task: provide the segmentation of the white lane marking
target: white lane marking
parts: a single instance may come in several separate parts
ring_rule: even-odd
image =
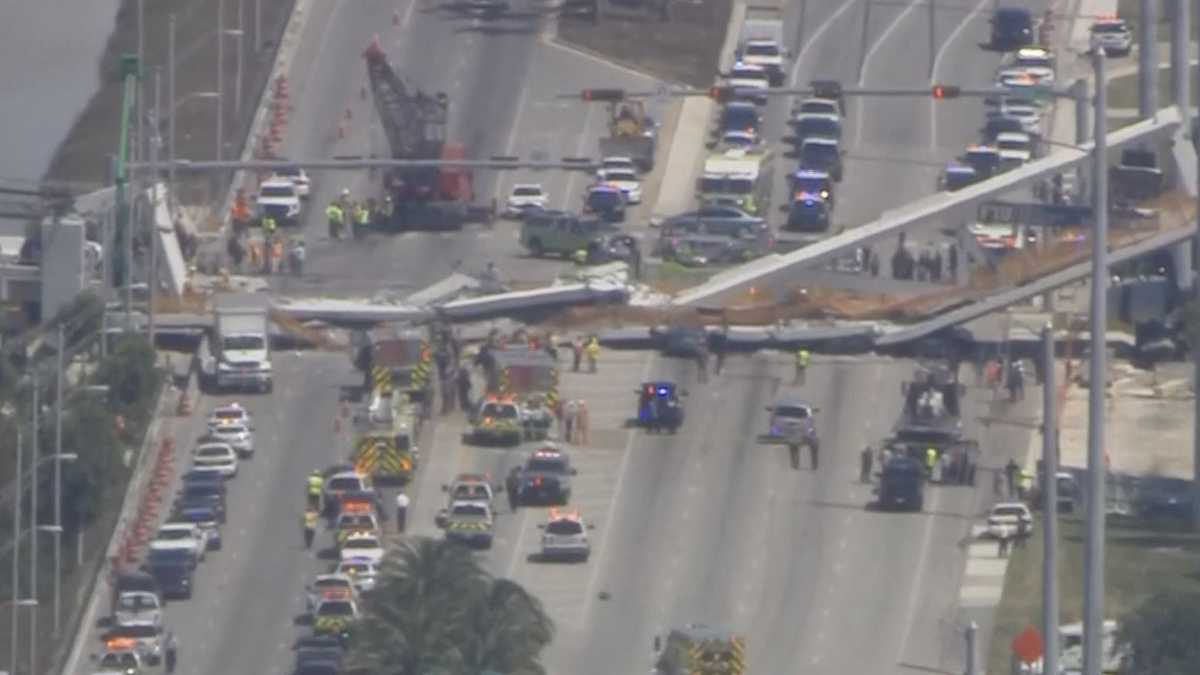
[[[631,76],[651,82],[659,81],[655,77],[622,64],[607,60],[560,42],[553,38],[543,38],[542,42],[545,46],[567,52],[573,55],[614,69]]]
[[[505,145],[505,155],[512,155],[515,149],[517,135],[520,130],[522,120],[526,110],[529,87],[529,82],[536,78],[529,77],[522,78],[522,82],[516,112]],[[503,179],[497,178],[496,185],[494,191],[494,198],[498,200],[501,198],[504,185]]]
[[[793,63],[792,70],[790,74],[789,79],[794,87],[799,74],[801,65],[805,57],[813,46],[819,42],[822,36],[846,11],[860,3],[851,2],[847,1],[824,21],[820,24],[804,44]]]
[[[637,435],[634,430],[630,430],[618,470],[618,474],[606,515],[603,528],[596,539],[596,549],[599,553],[599,558],[589,578],[582,614],[586,623],[596,596],[601,571],[609,559],[608,549],[604,547],[608,535],[615,527],[614,521],[617,507],[621,500],[622,488],[628,474],[632,451]],[[646,361],[640,376],[640,381],[647,381],[655,360],[655,356],[650,356]]]
[[[863,63],[862,72],[859,78],[858,85],[862,86],[865,81],[871,60],[880,47],[887,41],[888,37],[919,4],[916,0],[912,0],[899,15],[897,15],[878,37],[867,51],[863,58]]]
[[[412,18],[417,4],[417,0],[410,0],[401,20],[400,26],[398,27],[399,31],[405,31],[407,28]]]
[[[583,129],[580,134],[574,154],[576,158],[584,155],[586,146],[591,139],[591,124],[594,116],[593,113],[596,106],[588,106],[585,115]],[[581,172],[573,171],[567,180],[562,199],[562,210],[568,210],[571,196],[574,191],[576,182]]]
[[[937,77],[941,62],[948,49],[957,39],[962,30],[968,26],[985,5],[990,4],[995,0],[980,0],[974,7],[951,32],[947,38],[939,48],[935,56],[930,81],[931,86],[937,82]],[[938,143],[937,130],[938,101],[931,99],[929,100],[930,118],[930,149],[936,149]]]

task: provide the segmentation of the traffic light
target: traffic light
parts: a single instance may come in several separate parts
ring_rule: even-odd
[[[581,96],[582,100],[590,102],[612,102],[624,100],[626,92],[622,89],[587,89],[582,91]]]
[[[931,90],[933,98],[938,99],[947,99],[956,98],[961,94],[961,89],[959,86],[947,85],[934,85]]]
[[[709,97],[719,103],[723,104],[733,100],[735,93],[734,87],[724,86],[712,86],[709,91]]]

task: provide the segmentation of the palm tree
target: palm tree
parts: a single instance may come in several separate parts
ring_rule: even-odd
[[[356,628],[352,650],[352,669],[379,675],[476,675],[489,669],[515,675],[542,675],[539,654],[553,636],[553,627],[538,601],[517,584],[487,575],[471,552],[457,543],[423,538],[404,545],[384,567],[377,588],[364,596],[362,620]]]

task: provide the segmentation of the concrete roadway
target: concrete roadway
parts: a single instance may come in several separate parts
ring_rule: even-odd
[[[542,155],[553,158],[571,155],[593,155],[604,125],[603,109],[553,98],[593,83],[645,88],[648,78],[548,44],[540,39],[542,3],[530,0],[512,18],[484,21],[451,13],[435,4],[366,0],[337,5],[320,38],[316,60],[304,83],[293,85],[296,104],[288,151],[297,156],[390,155],[370,97],[363,98],[367,73],[360,53],[376,34],[405,83],[429,92],[444,91],[450,96],[452,109],[448,139],[465,144],[471,157],[484,158],[495,154]],[[367,174],[314,175],[313,193],[302,226],[311,251],[304,280],[281,280],[279,286],[290,293],[367,295],[383,289],[412,292],[448,274],[454,261],[462,261],[470,269],[482,269],[490,259],[496,262],[502,274],[521,282],[551,279],[562,263],[525,259],[517,242],[517,224],[501,220],[491,229],[472,225],[462,232],[435,233],[419,232],[369,238],[367,242],[329,241],[323,208],[346,187],[357,198],[373,193]],[[557,173],[503,178],[483,172],[475,177],[476,201],[503,198],[511,182],[530,179],[544,183],[554,207],[579,207],[589,176]]]
[[[844,86],[883,87],[909,86],[922,87],[938,82],[972,85],[989,84],[1001,55],[979,48],[987,40],[992,3],[987,0],[964,0],[951,4],[937,3],[931,71],[928,3],[909,1],[872,3],[864,43],[863,20],[867,0],[843,3],[830,0],[808,0],[803,29],[799,26],[799,4],[786,14],[785,34],[793,36],[792,84],[800,87],[815,79],[838,79]],[[915,98],[849,99],[843,142],[849,155],[834,217],[836,226],[854,226],[869,222],[887,210],[935,192],[941,165],[978,139],[983,122],[983,105],[977,98],[946,102]],[[785,122],[793,101],[777,100],[768,111],[768,137],[782,138],[787,130]],[[773,202],[777,208],[787,200],[786,176],[796,163],[784,158],[777,167]],[[1014,4],[1040,12],[1045,6],[1044,0],[1026,0]]]

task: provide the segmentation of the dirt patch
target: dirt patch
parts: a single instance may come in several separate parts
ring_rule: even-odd
[[[145,3],[145,93],[148,111],[153,107],[155,68],[162,69],[163,143],[167,143],[167,119],[173,110],[176,115],[176,153],[180,158],[213,159],[216,153],[216,100],[199,94],[217,90],[217,17],[220,0],[163,0]],[[111,157],[118,145],[122,92],[120,65],[121,54],[137,53],[137,0],[124,0],[100,65],[101,85],[56,151],[46,176],[47,180],[86,183],[104,183],[111,179]],[[237,155],[247,135],[260,94],[267,83],[275,57],[275,51],[296,0],[269,0],[261,3],[261,48],[255,49],[254,3],[224,0],[226,29],[238,28],[238,4],[243,5],[242,37],[227,36],[224,51],[224,158]],[[170,15],[176,15],[176,79],[174,104],[168,103],[168,28]],[[185,201],[201,201],[218,192],[219,180],[214,177],[183,191]],[[237,97],[237,52],[240,39],[243,54],[240,110],[234,110]]]
[[[719,68],[720,52],[728,29],[732,0],[682,0],[669,3],[666,21],[662,19],[656,3],[638,2],[635,7],[606,1],[601,2],[598,20],[594,23],[584,19],[563,17],[558,30],[558,39],[563,42],[652,75],[660,79],[700,87],[710,86]]]

